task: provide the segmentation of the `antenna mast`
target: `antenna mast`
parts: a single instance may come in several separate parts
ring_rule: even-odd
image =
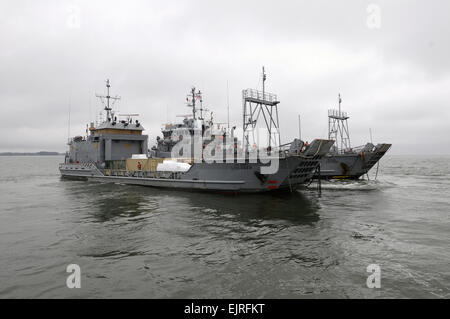
[[[264,66],[263,69],[262,77],[263,81],[263,92],[251,89],[243,90],[243,141],[247,150],[250,143],[250,135],[252,135],[252,141],[255,145],[258,137],[255,134],[257,123],[261,115],[268,131],[268,150],[271,150],[272,146],[277,146],[281,145],[279,128],[278,107],[279,102],[275,94],[267,93],[265,91],[265,84],[266,76]]]
[[[196,98],[195,87],[192,87],[191,90],[190,95],[185,99],[187,99],[188,107],[192,107],[193,118],[195,121],[196,117]],[[201,93],[199,90],[199,94]],[[192,99],[189,99],[190,98]]]
[[[68,120],[68,144],[70,140],[70,130],[71,114],[71,100],[69,97],[69,105]]]
[[[204,119],[203,116],[203,110],[204,112],[203,105],[203,100],[201,94],[202,94],[200,90],[198,90],[197,96],[200,100],[200,118],[198,119],[202,120]]]
[[[228,79],[227,82],[227,127],[229,132],[230,124],[230,114],[229,110],[230,112],[229,105],[229,90]]]
[[[266,78],[265,69],[263,65],[262,70],[262,91],[264,96],[265,90],[265,84]]]
[[[341,105],[342,101],[340,93],[338,96],[338,102],[339,106],[338,110],[334,109],[328,110],[328,116],[329,120],[328,127],[328,139],[333,139],[336,144],[335,148],[337,152],[343,152],[346,150],[351,148],[349,132],[348,125],[348,121],[347,121],[349,117],[346,112],[341,111]]]
[[[100,95],[96,94],[96,96],[100,98],[100,99],[104,105],[105,106],[104,109],[107,113],[107,121],[111,121],[113,115],[112,114],[112,106],[114,105],[110,105],[110,100],[114,100],[113,104],[118,100],[119,100],[122,98],[118,96],[112,97],[110,95],[110,87],[111,87],[109,78],[108,80],[107,78],[106,83],[107,91],[107,95]],[[103,99],[105,99],[106,97],[106,104],[105,104]]]

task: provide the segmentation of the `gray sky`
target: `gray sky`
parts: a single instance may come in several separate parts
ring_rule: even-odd
[[[417,1],[350,1],[55,1],[14,1],[2,0],[0,4],[0,104],[2,112],[0,151],[64,151],[68,133],[68,108],[71,103],[71,136],[84,134],[86,125],[102,107],[94,93],[104,93],[104,79],[111,78],[113,95],[123,96],[118,105],[120,112],[141,114],[140,118],[152,143],[159,134],[162,123],[177,120],[176,115],[190,112],[184,103],[187,92],[193,84],[203,90],[205,104],[212,110],[217,121],[225,122],[227,118],[227,80],[229,84],[231,121],[241,127],[242,110],[241,89],[260,87],[261,66],[265,65],[268,75],[267,90],[278,94],[282,141],[287,142],[298,135],[298,114],[302,116],[302,137],[307,140],[327,136],[327,109],[336,107],[338,93],[342,93],[343,107],[351,116],[349,122],[352,146],[361,145],[369,141],[369,127],[372,128],[374,142],[392,142],[392,154],[450,153],[450,18],[450,4],[449,0]]]

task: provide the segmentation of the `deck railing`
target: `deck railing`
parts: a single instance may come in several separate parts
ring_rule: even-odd
[[[347,112],[340,111],[335,109],[329,109],[328,112],[328,117],[339,119],[348,119],[348,117]]]
[[[343,149],[339,149],[335,146],[332,147],[330,151],[331,153],[338,154],[354,154],[359,153],[363,150],[366,145],[362,145],[360,146],[352,147]]]
[[[243,90],[243,98],[246,99],[254,99],[268,102],[272,103],[277,102],[277,95],[275,94],[264,92],[248,88],[250,89]]]

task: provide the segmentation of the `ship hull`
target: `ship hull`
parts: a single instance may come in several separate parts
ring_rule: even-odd
[[[357,153],[345,154],[328,154],[321,159],[321,163],[320,176],[315,174],[314,178],[329,179],[358,179],[362,176],[368,173],[371,168],[384,156],[391,146],[391,144],[379,144],[373,151],[369,151]]]
[[[79,178],[94,181],[177,189],[205,191],[228,192],[267,192],[283,190],[288,190],[292,191],[311,180],[319,165],[320,160],[331,148],[333,141],[327,140],[314,140],[308,150],[303,153],[290,153],[281,157],[265,158],[264,162],[255,159],[254,161],[234,159],[230,162],[212,163],[202,162],[198,163],[194,162],[186,172],[178,172],[172,171],[164,172],[156,170],[118,170],[101,168],[93,163],[64,163],[59,166],[61,176],[65,178]],[[268,173],[267,168],[272,165],[274,173]]]
[[[156,172],[117,172],[99,169],[94,164],[60,164],[60,170],[62,178],[79,179],[101,182],[114,183],[186,190],[225,192],[237,193],[242,192],[254,193],[258,192],[281,191],[286,190],[291,191],[311,180],[318,165],[320,158],[304,158],[296,155],[279,160],[279,168],[276,173],[267,175],[258,174],[263,163],[199,163],[193,164],[190,170],[184,174],[160,178]]]

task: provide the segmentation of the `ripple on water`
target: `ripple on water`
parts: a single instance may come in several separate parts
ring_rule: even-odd
[[[290,194],[275,194],[234,196],[162,190],[143,187],[64,180],[57,176],[57,165],[62,157],[0,159],[0,247],[2,262],[0,269],[0,297],[161,297],[172,298],[231,297],[236,298],[275,297],[373,297],[378,298],[431,297],[448,298],[450,290],[449,264],[450,198],[445,192],[450,189],[450,158],[387,157],[382,160],[377,181],[323,181],[321,195],[312,187]],[[66,265],[77,262],[82,268],[84,289],[75,292],[66,288]],[[375,291],[365,288],[366,268],[371,263],[379,263],[382,270],[382,290]],[[25,168],[12,170],[15,166]]]

